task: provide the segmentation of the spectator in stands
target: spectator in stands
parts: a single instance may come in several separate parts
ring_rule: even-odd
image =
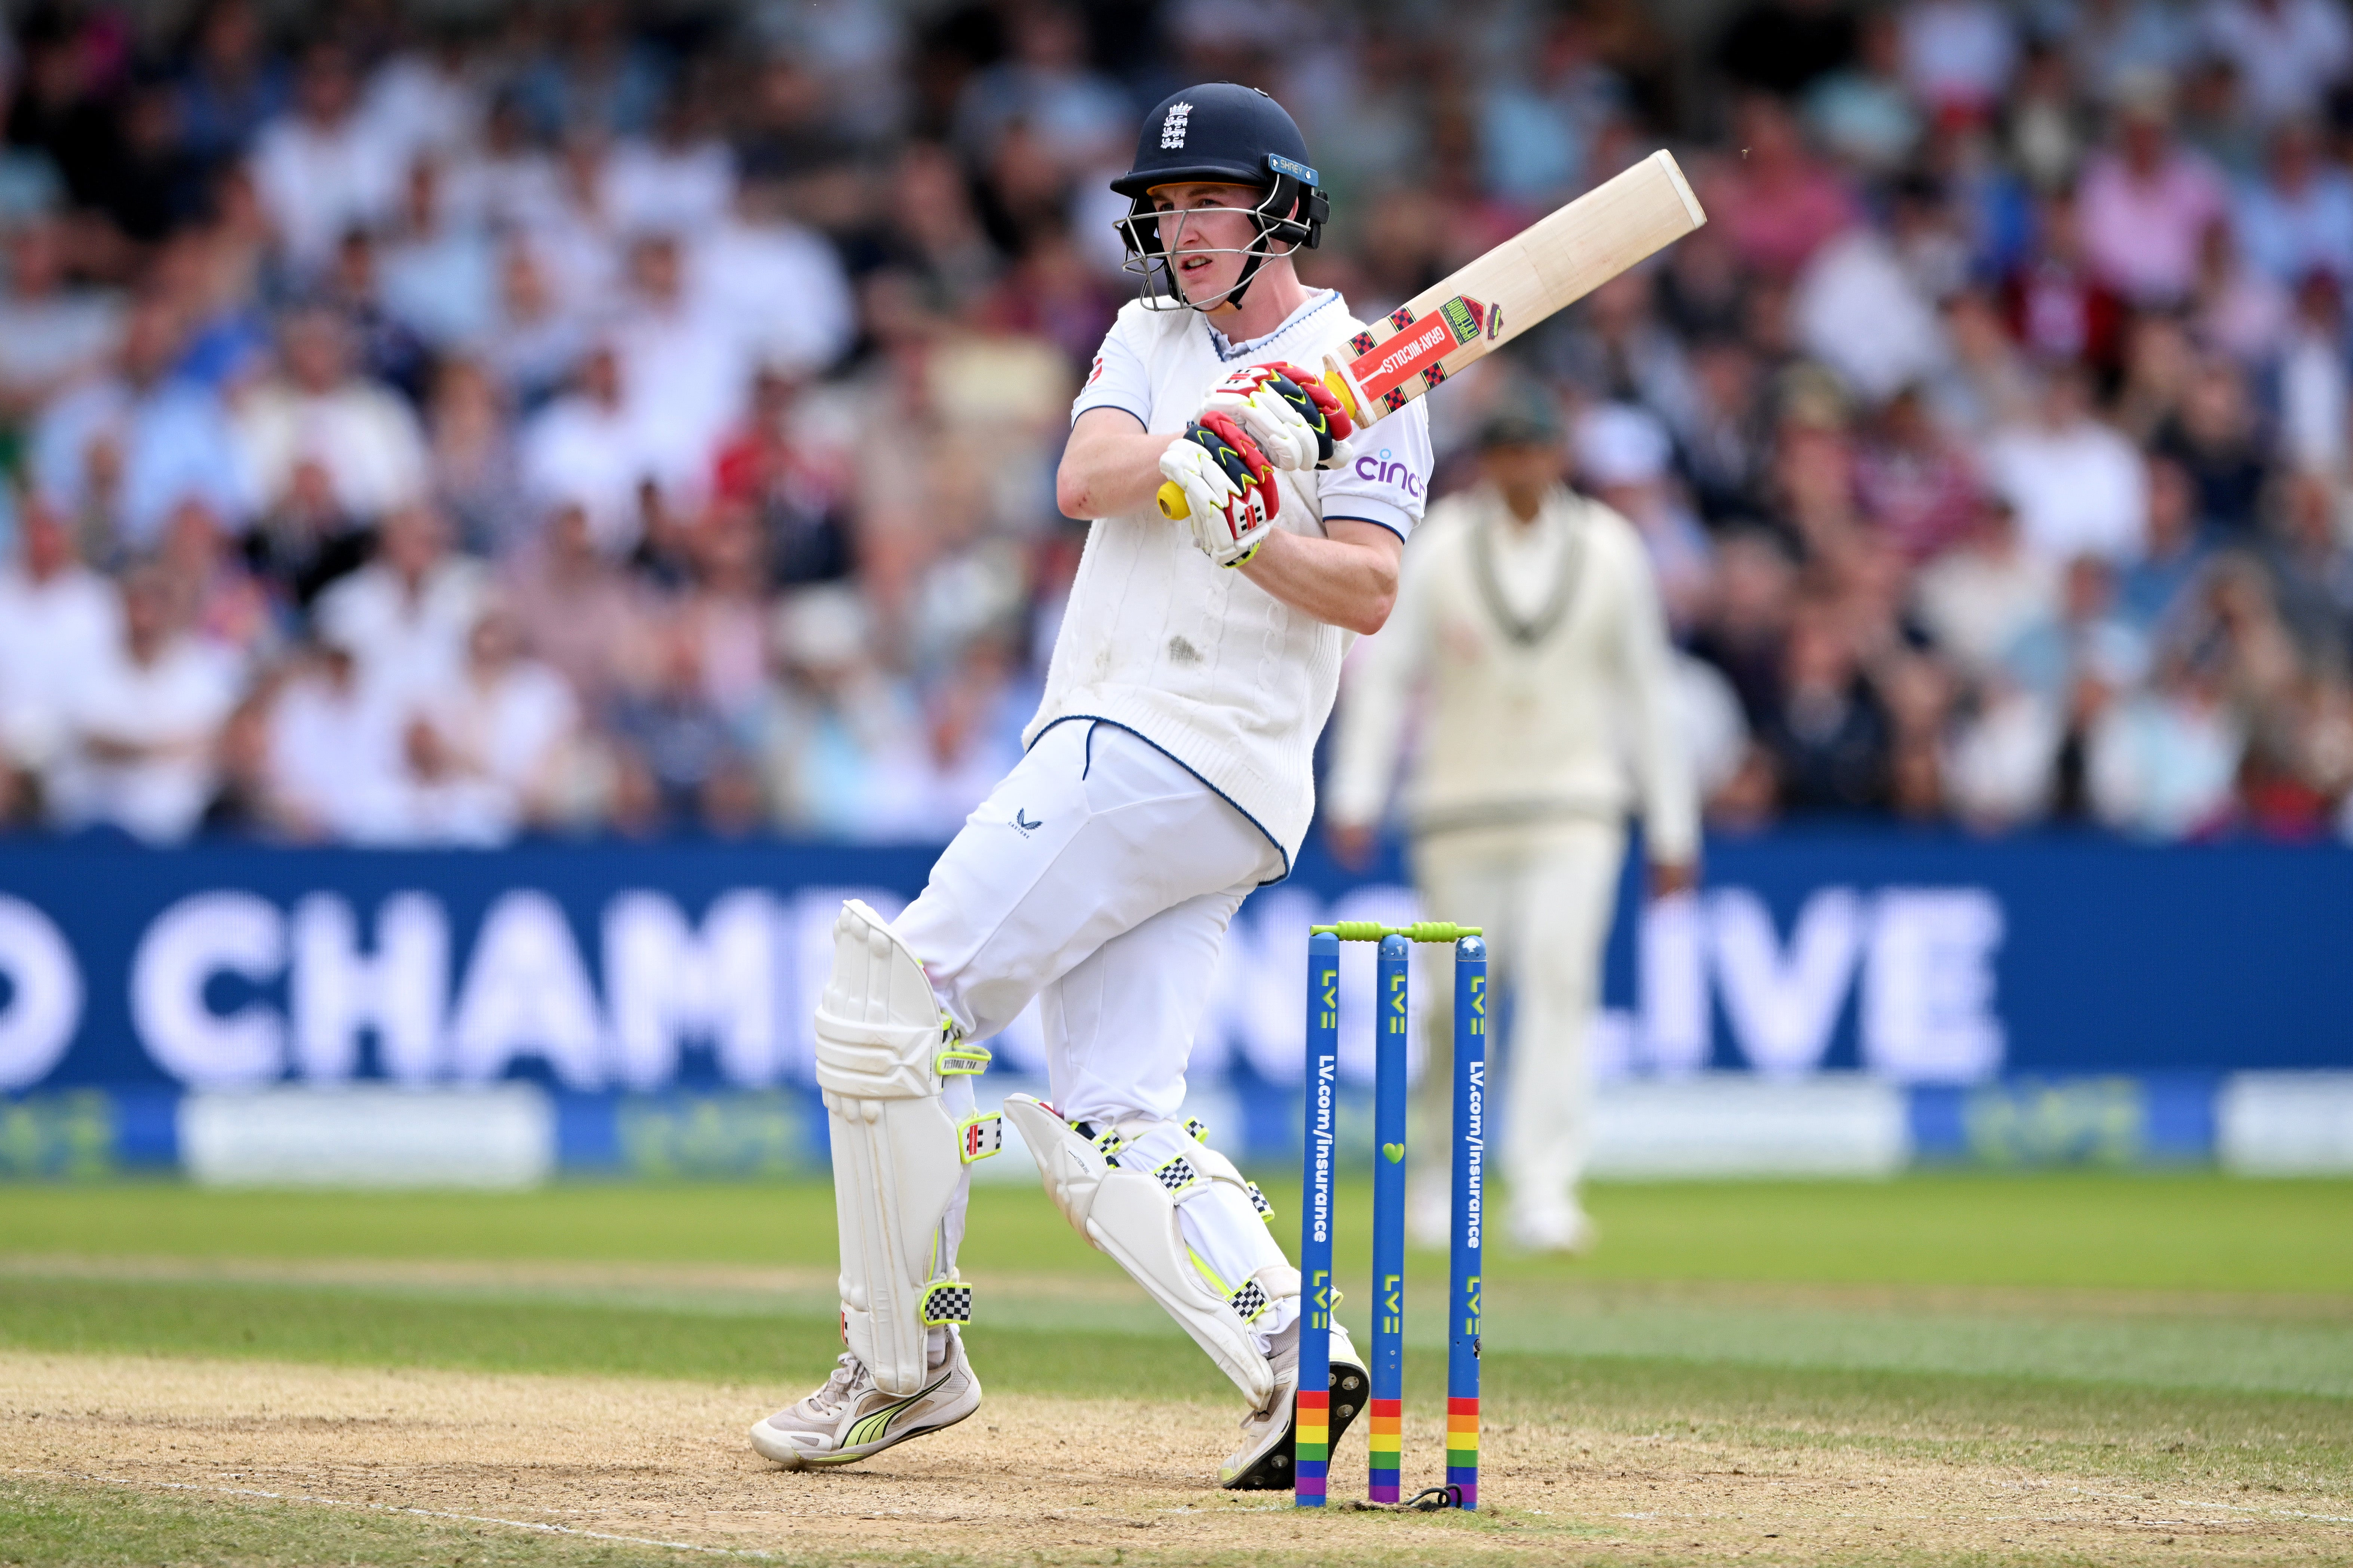
[[[403,751],[405,707],[398,695],[364,679],[357,649],[326,632],[308,651],[277,694],[269,716],[269,773],[273,816],[281,829],[301,841],[335,840],[380,845],[409,843],[417,837],[417,816]]]
[[[1895,13],[1875,8],[1858,18],[1858,50],[1852,64],[1816,79],[1804,94],[1805,121],[1828,152],[1852,167],[1872,174],[1888,174],[1905,165],[1926,132],[1926,117],[1903,76],[1903,38]]]
[[[1924,391],[1916,383],[1899,391],[1880,412],[1857,449],[1853,485],[1861,511],[1872,527],[1915,562],[1929,560],[1957,542],[1977,521],[1979,489],[1974,461],[1964,448],[1946,437],[1930,416]]]
[[[2034,420],[2000,429],[1986,448],[1989,481],[2015,507],[2025,548],[2054,564],[2080,553],[2096,553],[2117,563],[2134,558],[2144,545],[2146,507],[2144,467],[2129,443],[2094,415],[2089,374],[2073,364],[2063,363],[2048,374]]]
[[[576,508],[588,523],[596,549],[618,558],[636,547],[644,530],[640,487],[667,476],[682,484],[685,475],[677,442],[667,445],[649,429],[638,401],[626,396],[619,353],[609,342],[594,347],[581,363],[576,391],[555,400],[523,426],[519,444],[519,466],[530,501],[542,508]]]
[[[2196,489],[2200,526],[2227,536],[2250,534],[2257,523],[2257,506],[2267,471],[2253,407],[2242,373],[2228,361],[2213,357],[2199,366],[2185,390],[2178,410],[2157,433],[2156,448],[2181,467]]]
[[[2038,204],[2036,234],[2028,252],[2002,284],[2005,321],[2011,335],[2035,356],[2045,361],[2082,360],[2105,370],[2118,365],[2121,355],[2127,305],[2084,249],[2076,201],[2061,194]]]
[[[628,287],[607,333],[624,395],[620,405],[647,457],[643,477],[654,479],[671,506],[699,502],[712,457],[723,435],[742,416],[754,363],[744,321],[725,310],[712,290],[710,277],[691,278],[679,235],[648,231],[628,246]]]
[[[410,406],[389,388],[355,372],[350,328],[325,307],[304,306],[289,313],[280,330],[279,374],[249,394],[237,417],[238,445],[265,507],[277,509],[288,500],[298,468],[311,463],[323,472],[341,512],[369,523],[423,499],[428,475],[422,431]]]
[[[534,413],[559,392],[591,347],[591,336],[579,314],[565,307],[533,241],[510,237],[499,257],[497,303],[482,352],[486,364],[495,372],[522,413]]]
[[[99,372],[113,353],[122,331],[123,303],[110,290],[69,285],[66,274],[68,239],[62,222],[44,215],[17,226],[11,234],[0,220],[6,255],[5,287],[0,287],[0,429],[15,426],[72,384]]]
[[[73,681],[66,710],[66,739],[47,776],[46,794],[55,820],[65,827],[111,825],[152,844],[178,842],[194,831],[213,793],[216,738],[240,695],[245,676],[233,652],[187,634],[183,595],[159,570],[134,572],[124,584],[120,637]]]
[[[64,391],[45,406],[33,429],[30,445],[34,479],[47,500],[72,521],[87,557],[110,562],[153,545],[167,517],[185,496],[200,496],[222,517],[240,521],[251,514],[252,480],[219,399],[211,391],[174,373],[174,362],[184,342],[183,322],[166,303],[151,298],[132,307],[112,373]]]
[[[616,739],[649,773],[658,794],[659,820],[670,826],[722,826],[731,815],[730,774],[744,766],[743,738],[730,724],[707,688],[705,647],[693,624],[679,618],[655,631],[652,678],[642,690],[624,690],[611,710],[608,725]]]
[[[2026,547],[2013,503],[1996,494],[1983,499],[1974,527],[1957,545],[1925,566],[1915,580],[1915,608],[1935,644],[1968,675],[1984,675],[1996,671],[2002,653],[2031,626],[2046,616],[2057,601],[2057,560]]]
[[[2166,659],[2151,689],[2128,696],[2106,710],[2093,730],[2087,754],[2087,786],[2099,820],[2120,830],[2155,838],[2183,838],[2218,830],[2233,805],[2233,782],[2244,744],[2243,730],[2224,703],[2218,679],[2188,659]]]
[[[38,781],[68,744],[77,684],[111,658],[121,637],[120,601],[114,584],[77,559],[71,531],[50,506],[34,496],[21,509],[16,558],[0,572],[0,822],[19,818],[37,805]]]
[[[604,173],[603,204],[621,233],[703,233],[724,222],[733,203],[737,182],[736,158],[723,139],[712,133],[706,100],[710,83],[682,79],[674,85],[649,138],[627,137],[616,143]]]
[[[601,710],[624,684],[636,680],[645,667],[648,629],[639,594],[614,563],[598,550],[584,507],[575,502],[556,507],[538,537],[511,557],[505,575],[505,595],[529,647],[565,678],[585,706]]]
[[[209,165],[242,155],[259,129],[283,113],[292,102],[292,77],[284,61],[269,49],[261,18],[249,0],[212,0],[199,7],[190,26],[186,65],[177,79],[177,115],[185,147],[191,156]]]
[[[1988,120],[2010,87],[2021,54],[2017,21],[2010,10],[1992,0],[1915,0],[1902,9],[1901,34],[1905,78],[1933,116],[1978,121]]]
[[[1818,247],[1852,223],[1855,214],[1850,197],[1836,175],[1806,148],[1799,122],[1781,101],[1754,94],[1741,103],[1736,131],[1746,155],[1727,164],[1719,178],[1709,185],[1705,201],[1712,223],[1723,225],[1736,252],[1747,266],[1769,277],[1785,279],[1795,274]]]
[[[497,254],[491,237],[479,224],[453,214],[443,166],[431,155],[414,159],[408,169],[397,220],[385,233],[377,264],[384,309],[440,353],[478,349],[492,332],[497,303]]]
[[[709,313],[731,325],[744,358],[798,378],[813,376],[832,366],[852,344],[857,330],[854,299],[837,252],[826,240],[792,219],[790,201],[779,182],[748,178],[738,187],[732,209],[700,229],[689,262],[693,292]]]
[[[270,596],[236,549],[223,521],[198,498],[187,497],[174,508],[153,559],[185,597],[187,629],[193,636],[233,652],[247,666],[278,653],[282,633]]]
[[[2174,307],[2189,298],[2196,279],[2200,247],[2210,226],[2225,215],[2227,196],[2219,174],[2203,157],[2180,146],[2172,136],[2170,93],[2160,80],[2135,83],[2119,104],[2112,146],[2094,155],[2087,166],[2078,195],[2084,253],[2103,280],[2137,306]]]
[[[1854,811],[1886,805],[1889,797],[1892,734],[1889,716],[1878,693],[1862,669],[1844,629],[1823,605],[1799,606],[1786,644],[1778,709],[1768,714],[1760,737],[1776,761],[1782,806],[1793,812]]]
[[[2264,552],[2277,603],[2307,667],[2340,681],[2353,667],[2353,545],[2342,537],[2337,527],[2337,498],[2328,480],[2306,472],[2285,479],[2279,489],[2273,535]]]
[[[522,534],[529,510],[517,469],[508,397],[479,360],[452,356],[441,361],[426,416],[431,489],[450,513],[462,549],[482,555],[503,553]]]
[[[2341,283],[2326,273],[2308,276],[2297,291],[2295,317],[2275,368],[2274,400],[2278,411],[2278,456],[2287,467],[2300,473],[2345,476],[2353,448],[2353,361],[2348,361]]]
[[[2000,656],[2003,674],[2018,687],[2033,694],[2052,711],[2073,714],[2095,708],[2096,700],[2085,700],[2081,689],[2088,683],[2111,690],[2131,689],[2140,684],[2147,670],[2149,649],[2143,633],[2116,613],[2116,571],[2104,558],[2087,553],[2065,563],[2056,612],[2025,626]]]
[[[1124,92],[1087,66],[1085,28],[1080,12],[1060,4],[1044,4],[1025,8],[1011,16],[1008,58],[973,77],[961,95],[955,116],[955,140],[980,163],[987,161],[1007,132],[1017,124],[1033,128],[1076,167],[1085,167],[1118,151],[1131,133],[1133,110]]]
[[[797,831],[854,840],[886,840],[910,835],[927,814],[919,712],[905,687],[875,666],[870,617],[854,594],[837,586],[802,589],[780,605],[775,637],[779,676],[762,722],[760,763],[767,797],[777,821]]]
[[[2353,175],[2324,160],[2316,125],[2300,118],[2284,122],[2273,132],[2264,175],[2242,186],[2234,215],[2239,244],[2248,258],[2282,285],[2293,285],[2316,270],[2343,284],[2353,279]]]
[[[398,201],[406,171],[402,147],[381,124],[359,111],[359,84],[353,62],[343,44],[323,37],[305,49],[295,82],[293,111],[267,124],[254,143],[252,180],[283,253],[299,277],[313,277],[324,270],[338,242],[353,228],[373,228],[392,217]]]
[[[2199,21],[2204,45],[2234,67],[2245,82],[2248,105],[2253,116],[2265,122],[2316,113],[2322,106],[2330,89],[2344,81],[2353,68],[2353,29],[2341,7],[2326,0],[2205,0]]]
[[[528,826],[559,826],[576,806],[583,762],[580,710],[571,689],[554,669],[525,655],[520,626],[503,606],[491,600],[469,631],[463,668],[450,680],[420,695],[411,707],[404,747],[422,800],[422,814],[438,836],[501,841]]]
[[[452,551],[448,522],[435,508],[421,504],[399,509],[385,518],[373,562],[335,583],[320,596],[312,616],[322,638],[352,653],[362,679],[410,701],[457,679],[470,632],[480,617],[490,588],[489,571],[479,562]]]
[[[2145,551],[2119,573],[2116,597],[2118,614],[2145,637],[2156,637],[2195,582],[2210,551],[2200,525],[2197,489],[2189,476],[2179,464],[2159,457],[2149,461],[2147,472],[2148,505]]]
[[[516,84],[520,100],[543,135],[583,131],[603,136],[636,136],[649,130],[664,100],[664,74],[657,57],[630,34],[623,7],[615,0],[586,0],[562,15],[560,45],[530,60]]]

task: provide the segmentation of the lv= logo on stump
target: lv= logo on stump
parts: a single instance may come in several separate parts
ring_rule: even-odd
[[[1488,956],[1480,929],[1431,921],[1403,927],[1350,921],[1312,928],[1308,960],[1305,1161],[1301,1264],[1309,1306],[1301,1329],[1296,1421],[1295,1503],[1302,1508],[1325,1505],[1330,1453],[1330,1355],[1338,1046],[1339,945],[1344,940],[1378,942],[1375,992],[1379,1022],[1376,1030],[1373,1300],[1375,1309],[1368,1436],[1368,1500],[1375,1504],[1398,1504],[1401,1498],[1408,994],[1408,961],[1413,942],[1451,942],[1455,946],[1453,1149],[1445,1480],[1414,1496],[1413,1506],[1477,1508],[1479,1380],[1479,1294],[1483,1220],[1483,1116]]]

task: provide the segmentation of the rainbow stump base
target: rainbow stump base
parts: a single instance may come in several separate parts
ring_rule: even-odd
[[[1324,1506],[1325,1500],[1329,1448],[1328,1393],[1302,1391],[1296,1395],[1293,1482],[1296,1506]]]
[[[1371,1399],[1368,1413],[1368,1498],[1373,1502],[1397,1502],[1400,1497],[1401,1477],[1401,1399]]]
[[[1447,1485],[1459,1489],[1459,1507],[1475,1510],[1477,1499],[1479,1430],[1478,1397],[1451,1397],[1449,1401],[1447,1440]]]

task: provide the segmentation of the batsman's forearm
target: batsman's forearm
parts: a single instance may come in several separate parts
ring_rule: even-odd
[[[1344,520],[1333,523],[1335,537],[1319,538],[1274,528],[1256,554],[1238,569],[1260,588],[1291,607],[1321,621],[1367,636],[1381,629],[1397,598],[1401,541],[1377,524]]]
[[[1086,421],[1101,411],[1091,411],[1073,432],[1057,473],[1057,504],[1064,516],[1085,521],[1149,508],[1164,479],[1157,463],[1173,437],[1137,430],[1089,427]]]

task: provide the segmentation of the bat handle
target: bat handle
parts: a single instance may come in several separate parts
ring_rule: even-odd
[[[1165,481],[1156,493],[1157,507],[1164,518],[1172,521],[1183,521],[1189,516],[1189,508],[1182,489],[1173,481]]]
[[[1339,402],[1356,427],[1361,429],[1373,422],[1366,408],[1366,401],[1343,364],[1335,356],[1326,354],[1323,382]]]

